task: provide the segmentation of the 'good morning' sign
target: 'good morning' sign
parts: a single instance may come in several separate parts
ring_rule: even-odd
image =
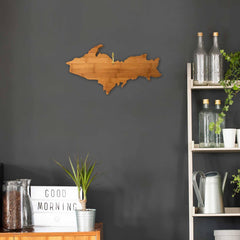
[[[49,186],[31,186],[31,196],[33,208],[34,218],[34,222],[35,226],[73,226],[75,223],[75,209],[82,209],[78,200],[78,192],[77,187]]]

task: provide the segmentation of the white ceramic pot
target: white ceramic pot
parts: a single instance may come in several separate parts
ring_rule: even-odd
[[[77,230],[80,232],[86,232],[93,231],[95,227],[95,221],[96,213],[96,209],[86,209],[86,211],[81,210],[77,210],[75,211],[76,213],[77,226]]]
[[[214,230],[214,232],[215,240],[240,240],[240,230]]]
[[[221,131],[223,131],[223,135],[224,145],[225,148],[234,148],[235,146],[236,130],[237,129],[231,128],[225,128]]]

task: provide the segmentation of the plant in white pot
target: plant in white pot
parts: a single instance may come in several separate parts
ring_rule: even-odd
[[[92,182],[95,179],[96,175],[94,172],[95,168],[96,162],[90,163],[88,159],[88,154],[83,161],[83,159],[82,158],[80,163],[79,157],[76,157],[76,160],[75,167],[70,158],[69,156],[69,163],[71,167],[71,169],[69,170],[63,166],[63,165],[56,161],[56,162],[74,182],[78,189],[78,198],[82,208],[81,210],[76,210],[76,215],[78,231],[82,232],[93,231],[95,223],[96,209],[88,209],[86,208],[87,200],[87,193]],[[83,198],[82,196],[81,191],[82,189],[83,194]]]

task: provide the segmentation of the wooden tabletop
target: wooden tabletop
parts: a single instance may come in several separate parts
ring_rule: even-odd
[[[102,232],[103,228],[103,223],[96,223],[95,226],[95,230],[90,232],[77,232],[75,228],[67,227],[34,227],[33,229],[17,231],[5,231],[1,229],[0,234],[0,236],[14,235],[28,236],[33,235],[55,235],[59,233],[61,235],[67,234],[71,233],[71,235],[83,235],[87,236],[92,235],[96,235],[96,232]]]

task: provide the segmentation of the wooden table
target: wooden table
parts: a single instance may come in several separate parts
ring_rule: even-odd
[[[103,224],[98,222],[95,226],[95,230],[90,232],[80,232],[72,231],[71,232],[69,228],[55,228],[51,227],[47,228],[41,228],[43,227],[36,228],[32,231],[10,232],[5,232],[1,231],[0,234],[0,240],[103,240]]]

